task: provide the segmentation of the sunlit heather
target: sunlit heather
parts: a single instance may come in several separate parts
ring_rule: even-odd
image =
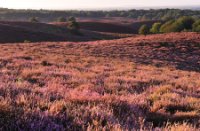
[[[0,0],[0,120],[0,131],[200,131],[200,5],[200,0]]]

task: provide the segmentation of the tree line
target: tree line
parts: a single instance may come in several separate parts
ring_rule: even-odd
[[[142,25],[139,30],[138,33],[141,34],[145,35],[150,34],[166,33],[173,32],[183,32],[183,31],[187,32],[192,31],[196,32],[200,32],[200,19],[194,17],[188,16],[183,16],[177,19],[172,19],[165,22],[163,24],[159,22],[154,23],[150,29],[147,25]]]
[[[196,10],[191,10],[171,9],[162,9],[138,10],[132,9],[134,10],[123,10],[103,11],[84,11],[72,10],[64,11],[44,10],[16,10],[12,9],[0,8],[0,19],[3,20],[27,20],[31,17],[36,17],[42,21],[45,22],[49,22],[54,21],[59,17],[67,17],[71,16],[78,17],[94,17],[92,18],[99,17],[124,17],[131,18],[139,20],[164,20],[164,21],[172,19],[176,19],[182,16],[191,16],[197,18],[199,18],[200,16],[200,11]]]

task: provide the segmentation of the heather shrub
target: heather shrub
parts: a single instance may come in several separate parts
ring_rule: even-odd
[[[47,61],[43,61],[40,63],[44,66],[51,66],[52,64]]]
[[[170,130],[190,131],[199,129],[200,121],[200,100],[199,98],[200,84],[199,80],[200,76],[198,65],[198,55],[199,47],[197,42],[199,41],[199,33],[174,33],[157,35],[153,35],[146,37],[134,37],[115,41],[101,41],[78,43],[70,42],[54,43],[48,42],[23,44],[0,44],[0,130],[42,130],[46,131],[57,130],[114,130],[118,131],[125,130],[161,130],[165,131]],[[182,48],[187,49],[189,51],[180,52]],[[193,49],[195,53],[191,52]]]
[[[197,131],[197,128],[191,124],[189,124],[185,122],[183,123],[178,123],[170,124],[172,123],[167,123],[166,126],[163,130],[166,131]]]

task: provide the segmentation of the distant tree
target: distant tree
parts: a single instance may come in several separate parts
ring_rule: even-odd
[[[157,23],[159,22],[153,24],[151,29],[150,30],[151,33],[156,34],[160,32],[161,23]]]
[[[109,18],[110,16],[109,12],[108,14],[105,15],[106,18]]]
[[[164,21],[168,21],[173,18],[169,17],[171,16],[165,15],[164,16],[160,16],[160,19]]]
[[[183,23],[176,21],[170,25],[169,28],[169,32],[180,32],[185,30],[184,25]]]
[[[170,26],[176,21],[172,20],[170,20],[166,22],[160,27],[160,32],[164,33],[169,32],[170,32]]]
[[[78,34],[80,34],[80,30],[79,32],[80,28],[79,23],[77,22],[75,17],[70,17],[68,20],[68,26],[67,26],[69,30],[73,33]]]
[[[200,19],[198,20],[193,24],[193,28],[192,31],[196,32],[200,32]]]
[[[39,22],[38,18],[36,17],[32,17],[28,20],[31,22]]]
[[[144,15],[139,19],[143,21],[149,20],[147,16],[148,15]]]
[[[68,18],[68,22],[76,22],[76,18],[72,16],[71,16]]]
[[[146,26],[145,24],[141,26],[138,33],[142,35],[146,35],[149,34],[149,27],[148,29],[147,24]]]
[[[181,17],[176,20],[172,20],[168,21],[164,24],[161,26],[160,31],[161,32],[167,33],[170,32],[175,32],[188,31],[192,30],[194,22],[195,22],[194,18],[188,16],[185,16]]]
[[[168,9],[142,10],[133,10],[121,11],[117,10],[111,11],[77,11],[73,10],[67,11],[57,11],[37,10],[16,10],[4,9],[0,9],[0,11],[5,12],[3,13],[2,13],[0,17],[4,20],[22,20],[23,17],[32,16],[34,13],[34,15],[39,17],[40,18],[45,18],[45,21],[51,22],[61,16],[65,16],[64,15],[68,16],[70,15],[78,17],[105,17],[106,15],[112,17],[122,17],[120,16],[127,17],[137,19],[143,19],[158,20],[162,20],[166,21],[172,19],[176,19],[182,16],[189,16],[199,18],[200,11],[198,10],[188,10],[172,9]]]
[[[64,17],[60,17],[56,20],[59,22],[66,22],[68,20]]]
[[[125,12],[120,12],[119,15],[120,17],[124,17],[125,16]]]
[[[182,25],[184,29],[188,30],[192,30],[192,25],[193,25],[195,21],[194,18],[193,18],[189,16],[182,16],[184,17],[180,17],[176,22]]]

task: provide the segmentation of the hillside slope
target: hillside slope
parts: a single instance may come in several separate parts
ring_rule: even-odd
[[[84,18],[86,19],[81,19],[78,21],[80,25],[81,29],[93,31],[104,32],[114,33],[127,34],[138,34],[138,31],[140,27],[144,24],[146,24],[149,28],[156,22],[163,22],[161,21],[128,21],[124,23],[122,23],[123,18],[121,18],[121,20],[114,19],[110,20],[102,20],[90,19]],[[62,27],[66,27],[67,25],[67,23],[61,22],[55,22],[50,24],[56,25]]]
[[[34,42],[43,41],[65,41],[66,39],[64,37],[48,33],[40,32],[38,32],[34,31],[19,27],[12,26],[5,24],[0,24],[0,43],[18,42],[30,41]]]
[[[131,60],[137,63],[146,64],[152,64],[158,66],[164,65],[169,66],[171,65],[179,69],[188,70],[193,70],[200,71],[200,49],[199,51],[200,44],[199,46],[200,40],[200,34],[190,32],[192,33],[175,33],[163,34],[153,35],[143,36],[131,37],[117,40],[103,41],[97,42],[99,43],[98,48],[95,48],[94,55],[96,50],[97,54],[98,55],[123,58]]]
[[[70,31],[66,28],[68,27],[61,27],[50,24],[42,23],[23,22],[21,21],[0,21],[0,33],[1,37],[0,39],[0,43],[6,43],[13,42],[11,43],[18,42],[30,41],[32,42],[51,41],[92,41],[102,39],[116,39],[129,36],[131,35],[127,34],[128,35],[125,34],[121,35],[116,33],[110,33],[98,32],[86,30],[81,30],[82,35],[77,35],[70,33]]]
[[[180,130],[195,131],[200,129],[200,64],[200,34],[187,32],[189,33],[175,33],[132,37],[115,40],[107,40],[88,42],[49,42],[9,44],[0,44],[0,126],[2,130],[10,129],[11,130],[96,130],[116,130],[120,131],[125,130]]]

